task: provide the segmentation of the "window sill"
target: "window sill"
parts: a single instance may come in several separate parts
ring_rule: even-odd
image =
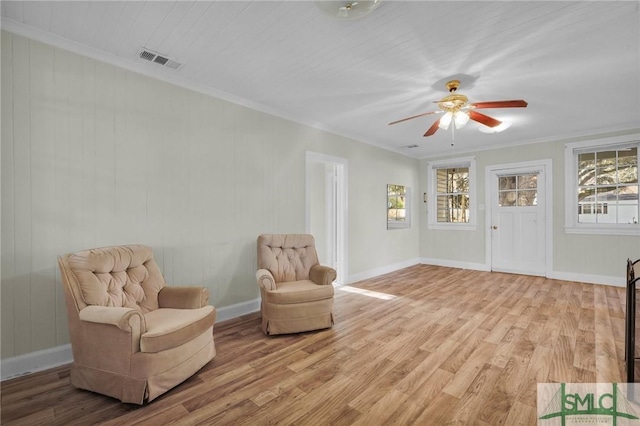
[[[387,224],[387,228],[388,230],[395,229],[406,229],[411,228],[411,223],[404,222],[396,223],[392,222],[388,222]]]
[[[474,224],[444,224],[428,223],[428,230],[439,230],[460,231],[476,231],[478,227]]]
[[[636,236],[640,236],[640,226],[632,225],[628,227],[604,227],[600,226],[588,227],[583,227],[573,226],[564,228],[566,234],[603,235],[617,235]]]

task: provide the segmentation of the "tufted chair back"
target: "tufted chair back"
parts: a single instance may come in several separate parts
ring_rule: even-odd
[[[286,282],[304,280],[309,279],[309,274],[311,267],[319,263],[315,246],[315,241],[313,235],[303,234],[263,234],[258,237],[258,269],[266,269],[271,272],[276,282]]]
[[[69,289],[73,295],[78,312],[88,305],[134,308],[145,314],[158,308],[158,293],[167,284],[158,266],[154,260],[151,248],[141,245],[130,245],[126,246],[110,247],[87,250],[69,255],[68,263],[70,271]]]

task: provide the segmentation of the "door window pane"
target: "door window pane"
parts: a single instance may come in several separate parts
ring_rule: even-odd
[[[500,176],[498,180],[498,207],[524,206],[533,206],[537,205],[537,174],[520,174],[516,175]]]
[[[527,174],[525,175],[521,175],[517,176],[517,185],[518,189],[536,189],[537,187],[537,174]]]
[[[533,206],[537,205],[537,190],[522,190],[518,192],[518,206]]]
[[[500,176],[499,179],[499,188],[500,190],[504,190],[515,189],[516,187],[516,176]]]
[[[501,191],[499,194],[499,206],[512,206],[516,205],[517,195],[516,191]]]

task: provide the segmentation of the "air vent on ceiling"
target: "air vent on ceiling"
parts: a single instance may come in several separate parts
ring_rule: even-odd
[[[176,70],[180,68],[182,64],[178,62],[151,50],[143,48],[138,51],[138,57],[144,60],[155,63],[162,66]]]
[[[413,145],[408,145],[404,147],[410,149],[411,149],[419,147],[420,146],[415,144]]]

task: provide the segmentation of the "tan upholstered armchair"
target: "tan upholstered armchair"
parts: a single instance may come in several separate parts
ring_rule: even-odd
[[[146,401],[151,401],[194,374],[215,356],[213,329],[216,313],[214,307],[208,304],[208,291],[201,287],[168,287],[149,247],[138,245],[131,245],[87,250],[62,256],[58,259],[64,288],[71,343],[74,361],[69,379],[75,387],[107,395],[128,403],[142,404]]]
[[[336,277],[336,271],[332,268],[320,265],[316,254],[314,236],[305,234],[263,234],[257,238],[257,253],[258,269],[256,276],[261,293],[262,331],[268,335],[300,332],[328,328],[333,325],[333,303],[334,289],[332,284]]]

